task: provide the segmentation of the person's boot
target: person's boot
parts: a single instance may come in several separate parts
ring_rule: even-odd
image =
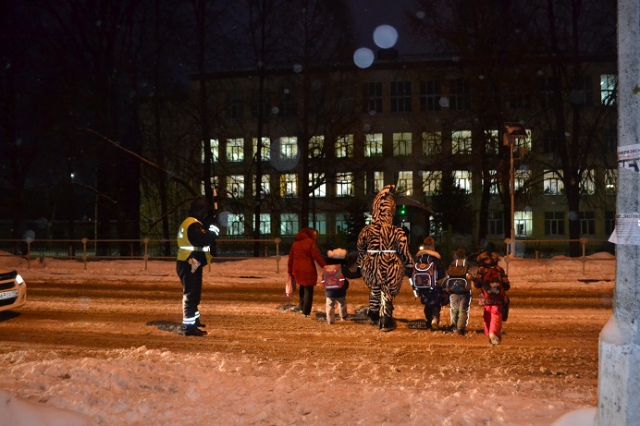
[[[384,332],[388,332],[396,329],[397,326],[395,321],[392,316],[386,314],[380,317],[380,330]]]
[[[367,316],[368,316],[372,325],[378,324],[380,319],[380,315],[379,311],[374,311],[369,308],[367,312]]]
[[[204,328],[207,326],[204,323],[200,322],[200,318],[197,318],[196,321],[195,326],[197,327]]]
[[[438,330],[439,328],[439,317],[434,317],[431,322],[431,328],[434,330]]]
[[[195,336],[199,337],[207,335],[207,331],[201,330],[196,326],[195,325],[189,326],[184,326],[183,324],[183,334],[186,336]]]

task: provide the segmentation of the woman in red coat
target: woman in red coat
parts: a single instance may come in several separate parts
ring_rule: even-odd
[[[302,228],[296,235],[295,240],[291,247],[288,260],[288,273],[294,277],[296,283],[299,287],[299,308],[304,316],[308,317],[311,312],[313,299],[314,289],[318,279],[316,264],[320,267],[324,267],[327,264],[321,255],[316,242],[318,232],[311,228]]]

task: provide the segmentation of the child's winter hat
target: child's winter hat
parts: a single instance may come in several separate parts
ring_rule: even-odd
[[[455,253],[454,258],[457,259],[465,259],[466,257],[466,252],[464,248],[458,248]]]
[[[345,259],[347,254],[347,249],[337,248],[336,249],[327,251],[327,255],[329,258],[338,259]]]
[[[495,251],[495,246],[494,244],[490,242],[486,242],[484,246],[484,251],[490,253]]]
[[[435,247],[435,241],[431,236],[427,236],[424,240],[423,242],[424,242],[425,249],[429,249],[433,250]]]

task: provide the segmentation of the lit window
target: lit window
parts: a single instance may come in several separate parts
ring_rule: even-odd
[[[423,190],[426,196],[431,196],[437,193],[441,186],[442,178],[442,171],[421,171],[421,176],[422,174]]]
[[[244,140],[241,138],[235,138],[233,139],[227,139],[226,157],[227,161],[232,162],[240,162],[244,161]]]
[[[393,133],[393,151],[394,156],[412,156],[412,133]]]
[[[297,174],[282,174],[280,178],[280,187],[281,189],[280,194],[282,198],[289,197],[295,197],[299,194],[297,193],[298,181]]]
[[[312,136],[309,141],[309,158],[321,158],[323,155],[324,142],[324,138],[323,134],[318,136]]]
[[[515,138],[514,143],[515,147],[514,148],[514,156],[521,158],[524,158],[527,152],[531,152],[532,142],[532,131],[529,129],[525,129],[526,137],[521,137]]]
[[[365,212],[365,225],[370,225],[372,222],[372,218],[373,220],[372,214],[368,212]]]
[[[465,190],[466,193],[471,193],[472,191],[471,172],[464,170],[455,170],[454,173],[454,185],[460,188]]]
[[[280,152],[281,158],[286,159],[293,159],[297,158],[298,154],[298,148],[297,137],[280,137]]]
[[[396,186],[396,192],[399,194],[407,195],[407,196],[411,195],[413,187],[413,171],[397,171]]]
[[[533,228],[532,211],[514,211],[514,225],[515,233],[517,237],[528,237],[532,236]]]
[[[472,144],[472,136],[471,131],[465,130],[460,131],[454,131],[452,134],[452,154],[471,154]]]
[[[485,133],[486,147],[486,153],[491,154],[499,154],[499,148],[500,144],[498,130],[489,130]]]
[[[261,183],[260,188],[262,196],[260,197],[262,198],[266,195],[270,194],[270,176],[264,173],[261,177]],[[252,195],[256,197],[256,175],[252,175],[252,189],[253,187]]]
[[[562,195],[564,192],[564,186],[563,182],[557,174],[556,172],[547,170],[544,173],[544,193],[548,195]]]
[[[283,236],[292,236],[296,235],[299,230],[299,223],[298,214],[294,213],[284,213],[280,215],[280,234]]]
[[[233,198],[244,198],[244,175],[232,175],[228,177],[228,187],[227,189]]]
[[[267,213],[261,213],[260,216],[260,234],[263,235],[269,235],[271,232],[271,214]],[[253,228],[255,229],[256,222],[255,220],[256,216],[254,214],[253,217]]]
[[[354,196],[354,190],[353,173],[348,172],[346,173],[340,173],[336,174],[336,196],[340,197],[349,196]]]
[[[608,195],[615,195],[617,192],[617,169],[605,169],[605,190]]]
[[[365,134],[365,149],[364,153],[365,157],[375,157],[382,156],[383,152],[383,142],[381,133],[377,133],[373,134]]]
[[[347,135],[341,136],[336,139],[335,150],[337,158],[352,158],[354,155],[354,142],[352,133]]]
[[[498,175],[497,170],[489,170],[490,180],[490,191],[489,189],[490,194],[495,195],[499,194],[500,193],[499,188],[499,179]]]
[[[261,145],[261,161],[268,161],[270,158],[270,139],[267,137],[263,137]],[[258,141],[257,137],[252,139],[253,149],[253,154],[254,158],[257,158],[258,146]]]
[[[442,132],[428,132],[422,133],[422,149],[423,155],[429,156],[430,155],[437,155],[442,154]]]
[[[516,191],[521,190],[528,187],[531,177],[531,172],[527,165],[521,165],[518,169],[514,171],[514,186]]]
[[[218,183],[219,181],[217,176],[215,176],[210,178],[210,184],[211,188],[216,188],[219,186]],[[200,184],[200,192],[201,196],[205,196],[205,188],[204,181],[201,181]]]
[[[227,224],[226,229],[227,235],[234,236],[239,236],[244,235],[245,224],[244,223],[244,215],[240,214],[234,214],[230,213],[227,217]]]
[[[213,162],[217,162],[219,159],[219,140],[217,139],[210,139],[210,147],[212,159]],[[202,151],[201,162],[204,163],[205,161],[205,154],[204,141],[202,144]]]
[[[371,174],[372,178],[370,183],[365,180],[365,191],[372,194],[376,194],[383,189],[384,185],[384,172],[379,171],[375,171]],[[370,187],[370,191],[368,190]]]
[[[326,179],[324,173],[309,173],[309,184],[313,189],[312,193],[314,197],[326,197]]]
[[[617,79],[616,75],[607,74],[600,76],[600,97],[602,105],[609,106],[613,106],[617,104],[617,97],[616,93],[617,89]]]
[[[581,178],[580,185],[581,193],[588,195],[594,195],[596,186],[595,179],[595,170],[591,169],[583,171]]]

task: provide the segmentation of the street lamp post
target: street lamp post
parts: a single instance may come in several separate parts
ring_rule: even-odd
[[[508,254],[515,255],[515,247],[516,243],[515,232],[515,182],[514,155],[515,141],[520,138],[526,138],[527,134],[523,125],[517,122],[504,122],[503,145],[509,146],[510,158],[510,226],[509,247]]]

